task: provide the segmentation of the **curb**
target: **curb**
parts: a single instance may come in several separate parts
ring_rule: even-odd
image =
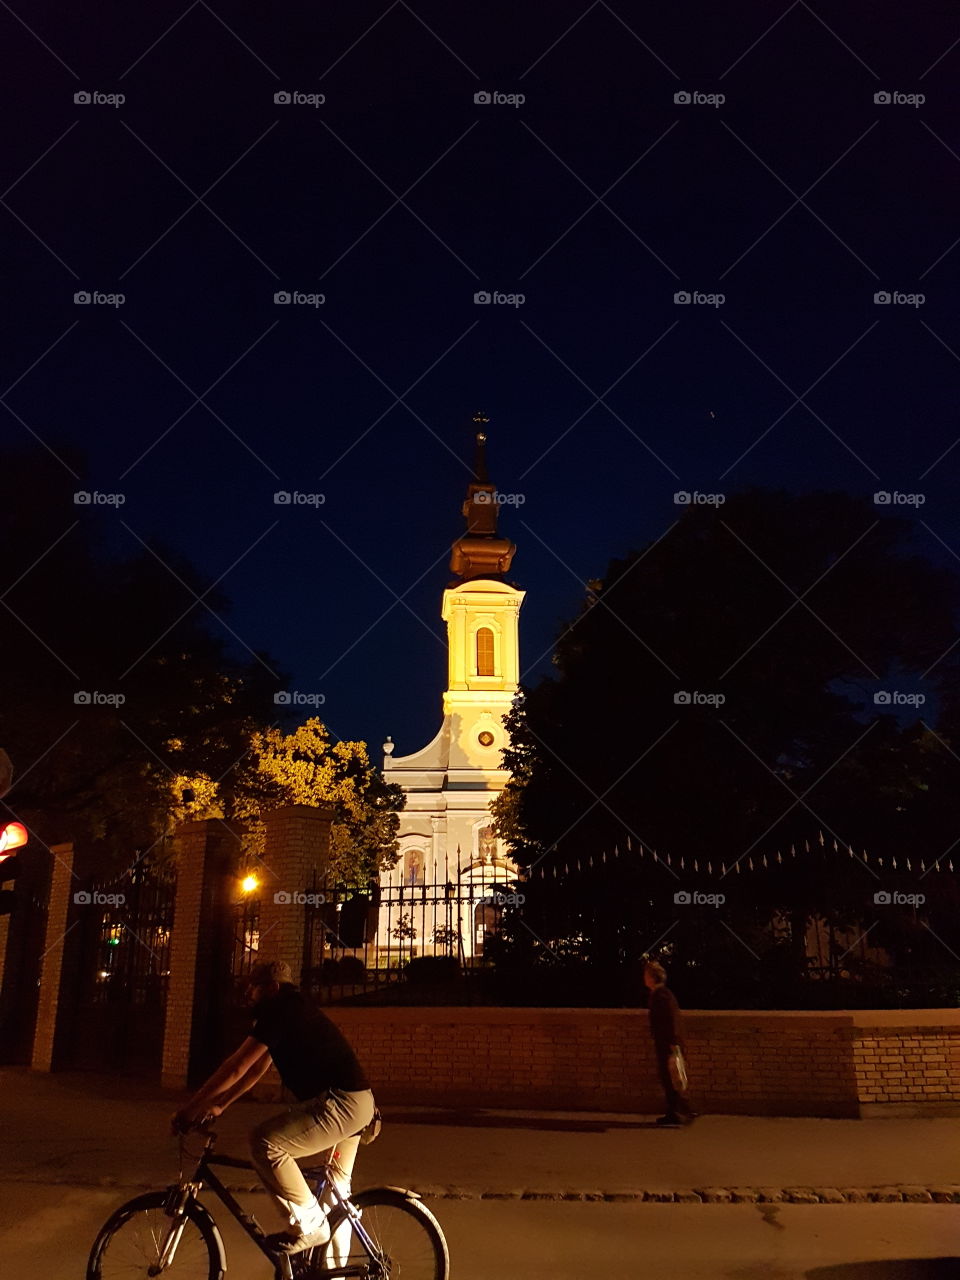
[[[544,1202],[694,1204],[861,1204],[865,1203],[960,1204],[960,1184],[938,1184],[929,1186],[907,1185],[838,1188],[830,1187],[701,1187],[685,1189],[648,1188],[604,1191],[594,1188],[580,1190],[500,1189],[481,1189],[456,1186],[421,1185],[409,1188],[425,1200],[462,1200]],[[123,1182],[109,1178],[85,1181],[72,1178],[0,1178],[0,1183],[7,1181],[139,1192],[159,1189],[157,1183]],[[232,1194],[265,1194],[265,1189],[260,1183],[224,1183]]]
[[[741,1187],[704,1187],[685,1189],[667,1189],[651,1188],[609,1191],[587,1190],[542,1190],[530,1189],[510,1191],[427,1186],[412,1189],[425,1199],[544,1201],[679,1204],[828,1204],[863,1203],[960,1204],[960,1185],[924,1186],[911,1185],[844,1188],[820,1187],[757,1188]]]

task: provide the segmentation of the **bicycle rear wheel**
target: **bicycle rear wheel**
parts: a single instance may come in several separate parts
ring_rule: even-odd
[[[169,1195],[161,1191],[140,1196],[119,1208],[103,1226],[92,1248],[87,1267],[86,1280],[139,1280],[146,1277],[169,1276],[171,1280],[223,1280],[225,1269],[222,1245],[216,1226],[201,1205],[191,1204],[184,1217],[182,1230],[172,1264],[159,1271],[159,1259],[175,1221],[164,1211]]]
[[[372,1267],[370,1274],[390,1280],[448,1280],[450,1268],[448,1249],[437,1219],[418,1197],[408,1192],[386,1188],[366,1190],[352,1198],[352,1203],[361,1213],[361,1225],[378,1252],[372,1256],[342,1209],[330,1217],[331,1239],[323,1254],[323,1263],[328,1267]]]

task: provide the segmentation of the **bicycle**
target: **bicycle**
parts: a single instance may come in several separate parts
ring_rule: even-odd
[[[199,1127],[207,1137],[192,1177],[184,1177],[185,1137],[180,1137],[180,1171],[177,1183],[133,1199],[115,1211],[100,1230],[89,1256],[86,1280],[119,1280],[139,1276],[155,1277],[171,1273],[172,1280],[223,1280],[227,1267],[224,1243],[214,1218],[198,1197],[205,1186],[213,1191],[274,1267],[274,1280],[331,1280],[335,1277],[353,1277],[364,1280],[449,1280],[449,1253],[439,1222],[415,1192],[390,1186],[369,1189],[353,1197],[343,1197],[336,1186],[331,1152],[325,1164],[301,1169],[320,1201],[326,1192],[334,1200],[329,1214],[330,1242],[292,1255],[276,1255],[266,1243],[267,1234],[253,1216],[246,1213],[210,1166],[253,1170],[252,1162],[213,1153],[217,1135],[205,1123]]]

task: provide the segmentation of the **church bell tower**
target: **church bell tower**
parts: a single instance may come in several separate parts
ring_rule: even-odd
[[[432,742],[415,754],[395,758],[392,740],[385,743],[384,775],[388,782],[400,783],[406,795],[406,807],[400,815],[401,875],[405,883],[415,883],[419,868],[428,881],[447,877],[453,864],[489,879],[495,865],[506,866],[506,855],[489,824],[489,806],[508,781],[509,772],[502,767],[501,753],[509,741],[503,721],[517,692],[519,677],[518,619],[525,593],[505,580],[517,548],[497,530],[501,503],[487,472],[485,418],[478,414],[473,473],[461,510],[466,528],[452,545],[450,568],[454,576],[443,593],[441,615],[447,626],[448,652],[447,689],[443,692],[441,729]]]

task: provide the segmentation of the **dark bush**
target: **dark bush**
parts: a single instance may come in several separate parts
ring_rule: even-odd
[[[339,980],[344,983],[361,983],[366,981],[367,974],[365,966],[362,960],[356,956],[344,955],[339,962]]]
[[[424,985],[458,981],[460,974],[459,960],[452,956],[428,956],[411,959],[406,970],[406,979],[412,985]]]

